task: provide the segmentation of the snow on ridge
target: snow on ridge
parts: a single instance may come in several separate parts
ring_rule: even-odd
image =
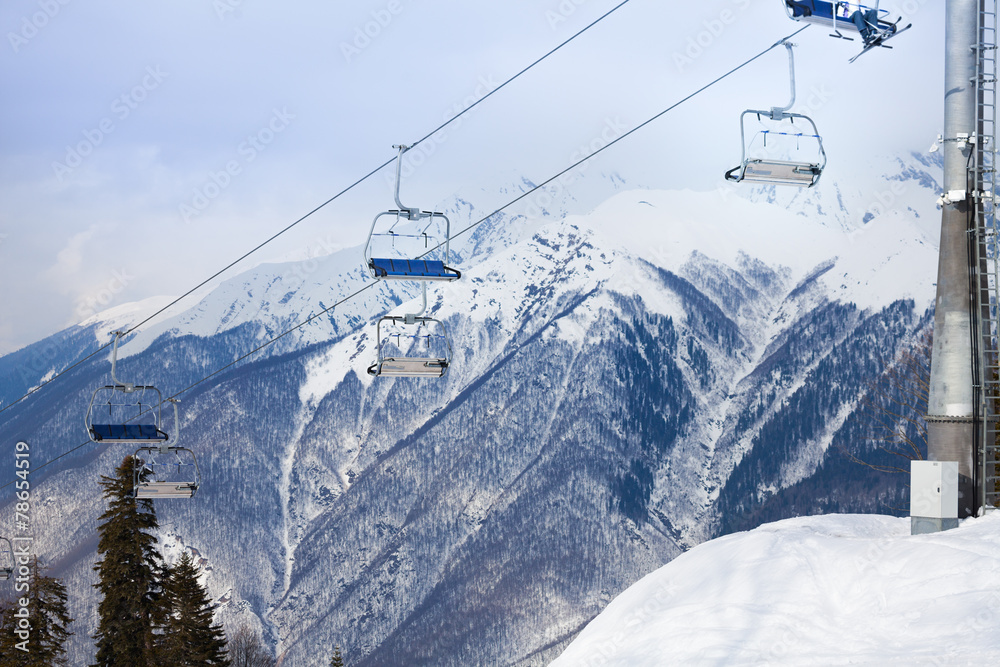
[[[109,341],[108,336],[115,331],[124,331],[138,324],[172,302],[176,297],[163,295],[151,297],[135,302],[130,302],[114,306],[98,313],[77,324],[79,328],[94,327],[95,338],[99,344],[103,345]],[[169,317],[182,311],[184,307],[179,304],[168,309],[163,316]],[[131,349],[128,354],[135,354],[143,350]]]
[[[560,222],[542,226],[535,235],[490,257],[463,273],[463,278],[453,283],[431,285],[428,289],[428,314],[442,320],[463,316],[476,325],[492,319],[503,333],[500,337],[506,342],[517,330],[517,321],[533,306],[532,291],[557,282],[560,293],[589,291],[611,276],[611,258],[592,259],[589,251],[590,234]],[[300,390],[300,398],[306,403],[316,403],[331,392],[353,371],[365,386],[373,379],[364,371],[376,358],[374,325],[369,323],[310,360],[306,368],[307,378]],[[370,313],[371,320],[380,315],[400,315],[421,310],[421,297],[411,299],[404,296],[404,302],[390,310]],[[582,338],[585,332],[584,323],[566,320],[558,329],[562,334]],[[477,371],[482,372],[493,361],[487,351],[480,351],[475,362],[484,365]],[[475,369],[463,369],[463,375],[471,379],[478,375]],[[452,345],[457,351],[467,341],[455,340],[453,331]],[[387,288],[398,292],[401,284],[395,283]]]
[[[305,366],[306,379],[299,390],[300,401],[305,405],[314,407],[343,381],[352,370],[360,380],[366,387],[374,379],[364,370],[375,361],[374,342],[374,331],[371,337],[371,346],[367,331],[362,330],[344,339],[310,359]]]
[[[793,283],[802,279],[823,263],[838,257],[835,268],[820,278],[833,298],[857,304],[861,309],[880,307],[900,298],[914,298],[919,305],[930,306],[937,264],[937,241],[928,237],[924,224],[914,215],[894,210],[863,226],[847,230],[826,225],[822,218],[805,217],[776,204],[756,203],[740,198],[723,199],[715,192],[676,191],[627,191],[612,197],[588,216],[572,216],[565,222],[596,230],[609,242],[601,247],[616,247],[661,267],[678,269],[697,251],[735,269],[741,253],[775,268],[790,267]]]
[[[930,535],[910,536],[909,519],[874,515],[829,515],[789,519],[703,543],[640,580],[620,595],[581,632],[552,667],[594,665],[639,667],[680,664],[890,665],[982,664],[1000,659],[1000,638],[993,631],[1000,608],[1000,512],[982,518],[966,520],[955,530]]]
[[[139,353],[164,333],[210,337],[248,323],[260,324],[269,333],[276,334],[302,322],[308,316],[334,304],[337,300],[361,286],[367,277],[362,268],[360,248],[350,248],[329,255],[282,263],[265,263],[223,281],[192,305],[185,301],[144,327],[123,348],[123,357]],[[329,325],[321,321],[317,325],[300,328],[294,338],[289,338],[283,345],[293,347],[329,339],[333,333]],[[384,290],[376,289],[334,311],[331,316],[344,319],[369,317],[363,305],[384,296]]]
[[[725,183],[714,191],[666,190],[619,190],[619,186],[598,188],[607,198],[589,213],[557,219],[544,215],[536,219],[500,219],[483,227],[503,241],[485,244],[493,253],[472,266],[459,266],[470,278],[446,289],[455,291],[444,303],[462,301],[461,286],[483,279],[473,288],[505,303],[504,314],[516,310],[501,290],[488,290],[489,270],[497,256],[519,257],[522,262],[545,255],[537,248],[538,238],[559,237],[567,226],[577,226],[577,233],[595,233],[593,243],[609,256],[623,252],[669,270],[678,270],[696,251],[735,269],[741,253],[775,268],[787,267],[797,281],[820,264],[838,256],[837,266],[820,279],[831,298],[856,303],[861,309],[880,307],[898,298],[914,298],[919,308],[930,306],[936,262],[935,209],[928,189],[926,169],[935,170],[916,156],[884,164],[885,174],[864,188],[825,180],[815,191],[769,194],[758,188],[743,188]],[[361,248],[347,248],[325,256],[277,264],[262,264],[218,284],[192,307],[183,302],[138,332],[123,345],[122,357],[140,353],[162,334],[210,336],[252,321],[268,330],[281,331],[356,289],[368,278],[361,265]],[[381,286],[339,308],[333,314],[342,324],[340,335],[381,313],[395,294],[406,302],[414,291]],[[156,297],[101,312],[83,324],[114,328],[134,324],[167,303],[170,297]],[[282,350],[331,338],[330,326],[306,327],[282,342]],[[616,260],[614,270],[601,276],[626,293],[645,280]],[[643,293],[651,308],[669,314],[677,313],[677,304]],[[473,205],[456,196],[454,208],[470,209],[465,216],[478,216]],[[880,214],[862,224],[869,208]]]
[[[515,333],[517,319],[532,307],[532,293],[556,282],[561,293],[588,292],[601,285],[626,295],[639,295],[651,311],[683,320],[683,305],[673,295],[649,286],[657,283],[641,261],[677,272],[698,252],[737,270],[748,257],[787,274],[792,286],[831,262],[833,267],[817,278],[829,298],[853,302],[862,309],[882,307],[900,298],[914,298],[919,309],[931,305],[937,251],[918,225],[904,214],[890,213],[851,231],[804,217],[775,204],[755,203],[740,198],[722,199],[712,192],[639,190],[619,193],[590,213],[538,225],[531,236],[492,255],[472,267],[463,267],[463,280],[430,287],[430,313],[439,318],[461,317],[480,323],[489,320],[509,337]],[[374,360],[374,333],[367,323],[312,363],[300,396],[306,402],[316,402],[335,388],[352,369],[364,384],[371,381],[363,369]],[[365,313],[367,322],[382,314],[414,312],[420,307],[396,283],[384,289],[404,299],[401,305]],[[587,322],[578,320],[557,327],[560,337],[577,339],[584,335]],[[486,351],[472,360],[479,366],[490,364]],[[456,340],[452,343],[458,350],[464,341]]]

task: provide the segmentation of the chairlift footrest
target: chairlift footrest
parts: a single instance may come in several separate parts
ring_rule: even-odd
[[[442,377],[447,370],[449,364],[446,359],[426,358],[388,358],[380,361],[368,369],[369,374],[379,377]]]

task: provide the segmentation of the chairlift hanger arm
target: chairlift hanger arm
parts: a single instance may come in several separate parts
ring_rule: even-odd
[[[112,333],[115,336],[112,353],[112,362],[111,375],[113,382],[117,385],[121,386],[126,393],[134,391],[137,387],[131,383],[125,383],[118,380],[116,376],[117,352],[120,340],[125,334],[121,331],[116,331]]]
[[[774,120],[779,120],[784,118],[784,114],[792,108],[796,100],[795,74],[794,63],[794,53],[793,49],[794,45],[786,38],[778,42],[786,47],[788,55],[789,65],[790,97],[789,103],[785,106],[772,108],[769,113],[770,117]]]
[[[172,398],[165,399],[172,404],[174,415],[174,436],[173,436],[171,448],[176,448],[179,440],[179,433],[180,427],[178,405],[180,399]],[[168,448],[167,442],[165,439],[160,445],[160,451],[165,452]]]
[[[410,220],[419,220],[426,215],[418,208],[405,207],[400,200],[401,166],[403,154],[411,147],[401,144],[399,145],[394,145],[393,148],[398,149],[396,169],[395,189],[394,194],[395,201],[400,213],[404,215]]]
[[[427,286],[426,282],[422,282],[422,307],[417,313],[404,315],[404,320],[409,324],[413,324],[426,312],[428,303],[427,300]]]

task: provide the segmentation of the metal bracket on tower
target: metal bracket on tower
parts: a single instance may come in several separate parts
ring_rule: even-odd
[[[976,133],[958,132],[955,137],[943,138],[940,134],[938,137],[938,143],[947,143],[952,142],[960,144],[964,147],[970,145],[975,145],[977,141]]]

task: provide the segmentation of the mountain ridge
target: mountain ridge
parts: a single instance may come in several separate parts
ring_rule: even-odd
[[[454,363],[442,382],[371,379],[364,370],[374,357],[373,317],[412,309],[413,287],[381,285],[252,362],[232,367],[183,397],[181,438],[198,454],[205,483],[193,501],[156,504],[170,552],[195,548],[213,569],[206,580],[224,621],[245,617],[260,625],[290,666],[312,664],[336,642],[360,665],[412,660],[448,664],[542,664],[556,655],[574,633],[633,581],[779,497],[782,488],[829,459],[829,444],[853,425],[860,392],[875,372],[873,354],[892,358],[926,325],[935,255],[925,228],[927,191],[899,200],[923,209],[920,219],[900,209],[848,230],[842,220],[800,216],[803,195],[779,206],[701,192],[620,191],[587,215],[534,219],[509,213],[483,224],[499,232],[456,244],[456,252],[480,261],[463,269],[463,280],[432,289],[428,312],[444,321],[453,338]],[[361,284],[360,252],[346,250],[310,262],[311,272],[266,266],[229,280],[198,303],[126,343],[120,376],[149,379],[171,392],[247,352],[338,290]],[[122,449],[107,445],[76,453],[38,474],[36,491],[45,504],[39,547],[62,565],[80,624],[96,618],[85,545],[100,503],[93,481],[120,461]],[[80,426],[94,378],[106,375],[107,361],[95,357],[0,419],[5,431],[31,440],[42,462],[84,437]],[[57,358],[22,377],[26,350],[0,358],[3,400],[59,366]],[[104,320],[99,316],[52,343],[67,359],[95,338]],[[837,392],[821,392],[816,379],[826,367],[843,376]],[[89,661],[87,631],[77,633],[71,660]],[[818,434],[810,449],[786,439],[787,434]],[[82,511],[80,524],[68,525],[72,511]],[[284,280],[300,280],[292,298]],[[8,495],[0,519],[13,511]],[[106,316],[120,326],[122,312]]]

